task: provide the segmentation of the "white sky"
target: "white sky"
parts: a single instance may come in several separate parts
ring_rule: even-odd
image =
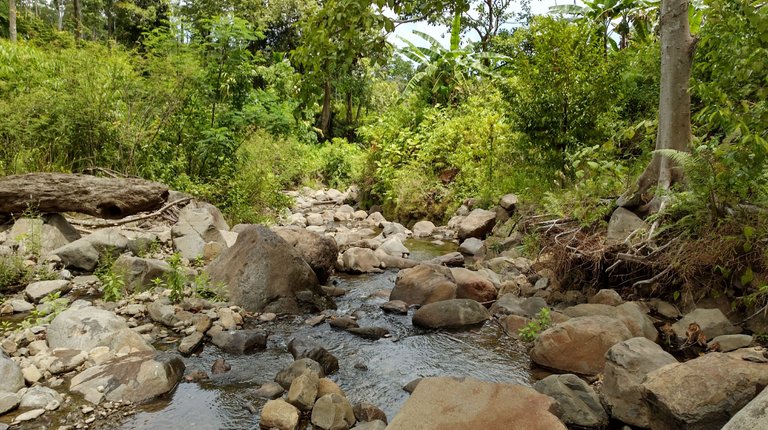
[[[423,40],[411,32],[415,29],[426,33],[440,41],[443,45],[447,47],[449,43],[450,31],[447,27],[430,25],[425,22],[418,23],[411,23],[398,26],[393,33],[389,35],[389,40],[394,46],[399,48],[405,45],[400,38],[401,37],[409,40],[417,45],[423,45]],[[558,4],[571,4],[574,0],[531,0],[531,10],[533,14],[546,14],[550,6]],[[475,31],[470,31],[462,35],[462,42],[469,40],[477,40],[477,35]]]

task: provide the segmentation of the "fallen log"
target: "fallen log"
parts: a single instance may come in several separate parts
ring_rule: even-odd
[[[107,219],[117,219],[140,212],[158,209],[167,201],[169,191],[166,185],[141,179],[127,178],[106,178],[77,174],[45,173],[32,173],[21,175],[13,175],[0,178],[0,214],[21,214],[27,211],[45,212],[77,212]]]

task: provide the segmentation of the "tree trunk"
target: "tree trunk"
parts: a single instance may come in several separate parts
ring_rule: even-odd
[[[158,209],[166,202],[169,192],[165,185],[140,179],[126,178],[104,178],[86,175],[49,173],[32,173],[23,175],[13,175],[0,178],[0,213],[20,214],[30,210],[43,213],[52,212],[78,212],[109,219],[120,218],[140,212]]]
[[[323,138],[327,138],[329,133],[331,116],[331,101],[332,89],[331,85],[330,80],[326,80],[324,86],[324,93],[323,102],[320,120],[320,129],[323,135]]]
[[[16,12],[16,4],[15,0],[9,0],[9,17],[8,15],[9,23],[9,36],[11,42],[16,42],[17,40]]]
[[[82,15],[81,0],[73,0],[74,4],[75,26],[75,40],[77,43],[81,39],[82,33]]]
[[[662,0],[660,20],[661,50],[661,72],[658,127],[656,145],[656,150],[670,149],[680,151],[688,151],[692,139],[691,124],[691,105],[689,89],[693,55],[696,43],[689,30],[688,10],[689,0]],[[660,209],[664,192],[683,179],[683,170],[668,157],[655,152],[650,163],[638,180],[636,190],[631,190],[619,199],[618,204],[623,207],[637,207],[643,205],[642,212],[654,212]],[[656,194],[650,200],[648,194],[655,185]]]
[[[63,31],[63,17],[64,13],[63,9],[63,5],[60,0],[57,0],[54,2],[57,16],[57,27],[58,31]]]

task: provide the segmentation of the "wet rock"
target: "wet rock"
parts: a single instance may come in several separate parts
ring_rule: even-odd
[[[338,248],[336,242],[332,238],[305,230],[305,229],[297,227],[276,227],[272,229],[290,245],[296,249],[307,264],[312,268],[321,284],[325,283],[332,272],[338,253]]]
[[[599,397],[587,383],[577,376],[572,374],[551,375],[535,383],[533,387],[536,391],[554,398],[558,403],[562,412],[559,417],[563,423],[583,428],[604,428],[608,423],[608,416],[602,406]]]
[[[359,327],[359,325],[355,319],[348,317],[332,317],[328,319],[328,324],[332,327],[341,329],[346,330],[346,329]]]
[[[16,392],[8,392],[0,391],[0,415],[5,414],[5,413],[14,409],[19,405],[21,399],[21,395]]]
[[[600,304],[581,304],[570,307],[563,310],[564,314],[570,317],[593,316],[600,315],[607,316],[622,321],[633,336],[633,337],[640,336],[646,337],[653,341],[657,340],[658,336],[658,332],[649,317],[642,313],[636,304],[632,302],[628,302],[616,307]]]
[[[196,331],[190,335],[183,338],[180,342],[178,349],[179,353],[183,355],[187,356],[193,353],[201,344],[203,340],[204,336],[202,332]]]
[[[396,257],[406,258],[410,255],[410,251],[404,246],[402,242],[398,236],[393,236],[386,239],[377,249],[377,251],[383,252],[388,255]]]
[[[300,410],[305,411],[311,410],[315,402],[317,394],[319,382],[318,376],[310,370],[306,370],[304,373],[298,376],[293,380],[286,396],[286,401],[295,406]]]
[[[355,422],[355,416],[351,406],[346,398],[337,394],[328,394],[319,398],[312,409],[311,420],[312,424],[317,428],[325,430],[348,430]]]
[[[417,378],[407,383],[404,387],[403,385],[403,390],[411,394],[414,392],[418,385],[424,378]]]
[[[441,266],[422,264],[413,268],[401,270],[397,276],[395,286],[390,295],[390,300],[401,300],[411,305],[413,304],[422,305],[455,298],[457,286],[449,269]]]
[[[517,315],[504,315],[499,318],[499,322],[506,334],[507,334],[514,339],[519,339],[519,332],[522,328],[526,327],[531,320],[525,317]]]
[[[231,365],[227,361],[221,358],[215,360],[212,366],[211,370],[212,374],[216,375],[225,373],[231,371]]]
[[[261,226],[251,226],[245,228],[239,235],[235,245],[226,250],[209,265],[208,269],[212,282],[223,282],[228,285],[230,301],[250,312],[268,312],[298,314],[304,311],[314,311],[335,307],[332,301],[321,291],[317,277],[312,269],[302,258],[296,250],[268,228]]]
[[[14,393],[25,386],[25,383],[22,371],[18,364],[11,360],[4,351],[0,349],[0,375],[3,375],[0,379],[0,392],[10,392]]]
[[[145,352],[133,353],[113,359],[104,364],[91,367],[72,378],[69,390],[82,394],[87,401],[97,404],[104,399],[111,401],[127,401],[138,403],[151,399],[168,392],[174,388],[184,374],[185,365],[181,357],[175,354],[164,352]]]
[[[268,336],[266,332],[256,329],[251,330],[223,331],[217,333],[212,336],[211,342],[225,352],[233,354],[248,354],[260,349],[265,349]]]
[[[431,236],[434,231],[436,227],[431,221],[423,220],[425,221],[420,221],[414,224],[412,231],[414,236],[418,238]]]
[[[347,291],[344,289],[339,287],[335,287],[323,286],[321,287],[325,294],[331,297],[340,297],[345,295]]]
[[[35,409],[42,408],[50,411],[57,409],[65,399],[57,392],[49,388],[38,385],[30,388],[24,393],[18,406],[23,409]]]
[[[535,341],[530,353],[531,358],[535,363],[550,368],[585,375],[596,375],[602,372],[605,362],[605,353],[615,344],[633,337],[627,328],[616,319],[600,315],[572,318],[542,332]]]
[[[379,327],[354,327],[346,330],[348,332],[355,335],[366,339],[373,340],[377,340],[381,338],[389,335],[389,331],[385,328]]]
[[[690,324],[697,323],[700,327],[702,332],[709,338],[713,338],[721,335],[732,334],[738,334],[741,330],[732,324],[724,314],[718,309],[708,309],[698,308],[687,314],[680,320],[671,326],[678,338],[682,339],[686,339],[686,332]]]
[[[452,299],[429,304],[422,307],[416,310],[413,315],[413,324],[423,327],[432,328],[461,328],[480,324],[490,319],[490,314],[483,306],[476,301],[468,299]]]
[[[25,289],[25,294],[26,298],[35,303],[39,302],[50,294],[58,293],[63,294],[71,289],[71,285],[69,281],[65,280],[49,280],[47,281],[40,281],[29,284]]]
[[[718,429],[725,425],[727,421],[753,399],[762,387],[768,385],[768,377],[767,364],[748,361],[743,359],[741,350],[728,353],[710,353],[686,362],[667,365],[650,373],[642,385],[645,392],[644,397],[650,406],[650,429],[657,430],[673,428],[680,429]]]
[[[768,389],[764,388],[760,394],[751,401],[726,423],[722,430],[753,430],[764,429],[768,423]]]
[[[169,264],[162,260],[134,257],[127,254],[122,254],[113,264],[113,270],[124,275],[126,289],[129,293],[137,290],[141,290],[151,286],[153,280],[157,278],[164,279],[167,274],[171,271]]]
[[[632,212],[624,208],[620,207],[613,212],[608,224],[607,237],[607,243],[622,243],[634,232],[639,229],[646,229],[647,225],[642,219]],[[635,238],[640,237],[636,235]]]
[[[296,377],[304,373],[304,371],[308,369],[317,375],[319,379],[325,376],[324,372],[320,364],[313,360],[308,358],[301,358],[303,359],[296,360],[277,374],[274,381],[286,390],[290,388],[291,384]]]
[[[365,422],[359,422],[352,430],[386,430],[387,425],[384,421],[376,420],[375,421]]]
[[[615,290],[609,289],[601,289],[593,296],[588,300],[588,303],[593,303],[614,306],[620,305],[624,302],[620,295]]]
[[[274,382],[268,382],[259,387],[253,394],[257,397],[261,398],[272,399],[276,399],[280,397],[285,391],[278,383]]]
[[[401,300],[391,300],[380,305],[380,308],[386,312],[400,314],[404,315],[408,313],[408,304]]]
[[[50,348],[67,348],[88,351],[99,346],[108,346],[112,352],[147,351],[154,351],[153,347],[139,334],[130,329],[124,319],[111,312],[91,306],[89,302],[76,301],[71,307],[60,314],[51,322],[47,332],[47,340]]]
[[[346,397],[342,389],[333,381],[328,378],[320,378],[318,386],[317,398],[321,397],[327,394],[337,394]]]
[[[260,419],[260,428],[269,430],[273,429],[282,430],[296,430],[299,423],[299,410],[289,403],[281,399],[267,401],[262,409]]]
[[[738,334],[736,335],[724,335],[718,336],[708,342],[708,348],[722,352],[728,352],[747,347],[751,345],[753,340],[753,337],[749,335],[742,335]]]
[[[530,430],[554,430],[566,428],[552,412],[557,406],[553,399],[537,392],[531,388],[518,385],[485,382],[468,378],[458,380],[446,377],[423,378],[411,396],[389,424],[387,430],[437,430],[449,428],[476,429],[506,429],[513,423],[516,428]],[[459,428],[456,423],[461,423]]]
[[[479,255],[482,251],[484,246],[484,242],[480,239],[472,237],[468,238],[461,243],[458,250],[461,254],[472,256]]]
[[[458,238],[462,241],[467,238],[472,237],[483,239],[486,235],[490,233],[495,225],[496,219],[496,212],[479,209],[475,209],[459,223],[457,234],[458,234]]]
[[[288,350],[295,359],[309,358],[320,364],[324,371],[325,375],[329,375],[335,372],[339,369],[338,359],[324,348],[316,343],[304,338],[295,337],[288,342]]]
[[[354,247],[346,250],[341,257],[341,270],[352,273],[368,273],[381,271],[379,258],[372,249]]]
[[[88,353],[77,349],[59,348],[54,348],[50,353],[53,360],[48,367],[48,371],[54,374],[59,374],[68,372],[74,370],[84,363],[88,357]]]
[[[367,422],[379,420],[386,424],[388,420],[385,413],[380,409],[374,405],[366,402],[362,402],[354,405],[353,410],[356,420],[360,422]]]
[[[643,398],[642,384],[648,374],[666,365],[678,362],[675,358],[665,351],[657,344],[643,337],[636,337],[613,345],[606,353],[606,361],[601,391],[606,405],[612,416],[628,424],[648,429],[650,412],[647,404]]]
[[[471,299],[481,303],[486,303],[496,300],[497,295],[497,291],[494,285],[489,279],[477,272],[462,268],[451,268],[451,273],[457,286],[456,291],[456,299]]]
[[[304,323],[310,326],[314,327],[319,325],[324,322],[327,317],[323,314],[321,314],[309,318],[304,321]]]

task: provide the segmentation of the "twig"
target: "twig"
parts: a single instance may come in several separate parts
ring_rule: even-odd
[[[636,289],[646,285],[648,285],[652,284],[658,280],[670,271],[673,267],[669,266],[661,272],[649,279],[636,282],[632,285],[632,288]]]
[[[139,216],[129,217],[120,220],[109,222],[94,222],[74,220],[67,219],[69,223],[75,225],[98,228],[108,227],[112,227],[148,219],[161,215],[170,208],[177,205],[188,201],[192,199],[192,197],[186,197],[167,204],[158,210],[148,214]]]
[[[737,324],[738,325],[744,324],[745,323],[753,318],[762,312],[768,310],[768,304],[767,304],[761,308],[751,315],[742,321]]]

